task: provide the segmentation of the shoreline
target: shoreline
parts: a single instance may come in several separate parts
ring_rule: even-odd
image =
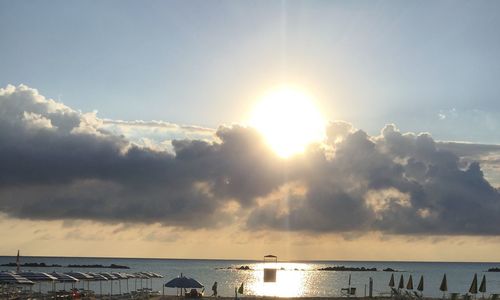
[[[395,299],[394,297],[386,296],[380,296],[366,297],[362,296],[358,297],[326,296],[308,297],[309,296],[299,297],[291,297],[269,296],[248,295],[238,296],[238,300],[253,300],[257,299],[264,300],[272,299],[291,300],[340,300],[353,299],[366,300],[371,299],[384,300]],[[155,300],[169,300],[192,299],[204,299],[231,300],[235,300],[235,297],[231,297],[223,296],[216,297],[206,296],[198,298],[187,298],[183,296],[169,295],[160,296],[151,297],[148,299]],[[442,298],[423,297],[423,299],[428,300],[442,300]]]

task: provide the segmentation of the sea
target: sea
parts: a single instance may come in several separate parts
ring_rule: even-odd
[[[315,297],[342,296],[341,289],[351,287],[356,289],[356,297],[368,295],[370,278],[373,283],[373,296],[390,294],[389,282],[392,273],[397,286],[402,275],[406,286],[411,275],[413,282],[413,286],[415,290],[422,275],[424,279],[424,288],[423,295],[427,297],[442,297],[443,293],[439,289],[444,273],[447,278],[448,292],[466,294],[476,273],[478,277],[478,286],[484,274],[486,278],[487,294],[500,293],[500,272],[487,272],[491,268],[500,268],[500,263],[430,262],[364,261],[302,261],[267,263],[262,261],[238,260],[172,259],[120,258],[47,257],[21,257],[21,263],[44,263],[48,265],[103,265],[108,266],[112,264],[127,266],[131,269],[84,268],[50,267],[46,268],[34,267],[22,267],[20,271],[59,272],[79,271],[84,272],[125,272],[130,273],[146,271],[162,274],[164,278],[145,280],[135,279],[98,282],[76,283],[77,288],[87,287],[99,293],[102,288],[102,294],[114,293],[123,293],[147,287],[168,295],[176,295],[180,290],[164,287],[165,283],[181,274],[196,279],[205,286],[205,295],[211,295],[211,288],[214,282],[218,282],[218,295],[223,296],[235,296],[235,289],[243,285],[244,295],[287,297]],[[318,269],[343,265],[350,268],[376,268],[378,271],[322,271]],[[264,268],[276,268],[276,282],[270,283],[263,280]],[[46,291],[54,289],[50,283],[35,284],[32,289]],[[16,256],[0,256],[0,264],[16,262]],[[56,290],[69,289],[72,284],[57,283]],[[15,267],[0,266],[1,271],[14,271]],[[243,266],[248,266],[249,270],[237,270]],[[390,267],[394,272],[382,271]]]

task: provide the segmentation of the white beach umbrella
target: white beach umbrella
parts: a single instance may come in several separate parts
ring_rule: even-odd
[[[157,277],[154,273],[150,272],[139,272],[144,275],[146,280],[149,279],[150,279],[150,280],[151,290],[152,288],[153,283],[152,282],[153,278],[157,278]],[[147,281],[146,282],[147,284]]]
[[[95,278],[91,275],[87,274],[83,272],[66,272],[65,274],[69,275],[82,281],[82,286],[84,290],[84,284],[86,280],[89,285],[89,281],[93,280]]]
[[[119,279],[116,276],[111,274],[112,273],[106,272],[105,272],[98,273],[107,278],[110,282],[110,292],[112,296],[113,294],[113,281]]]
[[[114,273],[110,273],[114,276],[117,277],[119,285],[119,294],[121,294],[121,280],[124,279],[128,280],[128,276],[125,275],[125,274],[117,272],[112,272]]]
[[[65,286],[66,282],[71,282],[73,287],[75,285],[73,284],[77,282],[80,281],[76,278],[66,274],[62,273],[58,273],[54,271],[55,272],[50,273],[50,275],[56,278],[58,282],[62,282],[63,284],[63,288],[65,291]]]
[[[100,274],[91,272],[88,272],[89,275],[93,276],[93,280],[95,281],[99,281],[100,290],[100,294],[102,297],[102,281],[108,281],[108,278]]]
[[[20,275],[8,272],[0,272],[0,283],[3,284],[23,285],[34,285],[34,282]]]
[[[127,273],[120,273],[121,275],[126,277],[126,281],[127,291],[128,294],[130,292],[129,287],[129,282],[128,280],[135,277],[134,275]]]
[[[41,272],[21,272],[17,274],[27,279],[39,284],[39,292],[41,292],[41,288],[42,282],[49,282],[54,283],[54,281],[58,279],[57,278],[47,273]],[[53,291],[55,288],[55,286],[52,286]]]
[[[140,272],[136,272],[138,273],[134,273],[135,278],[137,279],[137,278],[141,280],[140,282],[140,286],[142,290],[143,288],[143,279],[148,279],[150,278],[146,275]],[[137,291],[137,287],[136,285],[136,289]]]

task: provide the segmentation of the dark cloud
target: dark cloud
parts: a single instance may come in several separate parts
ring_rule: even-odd
[[[312,151],[303,159],[314,162],[312,168],[315,172],[304,173],[303,181],[307,190],[307,194],[300,196],[290,195],[301,200],[294,201],[288,212],[283,213],[275,203],[266,204],[256,209],[251,213],[248,224],[252,228],[272,228],[328,232],[341,232],[373,230],[396,234],[435,234],[496,235],[500,234],[500,220],[494,216],[500,214],[500,194],[485,179],[478,163],[474,162],[462,168],[459,162],[459,157],[450,151],[439,149],[429,134],[402,134],[392,125],[387,125],[379,137],[371,137],[362,131],[351,132],[340,142],[331,145],[335,151],[332,157],[318,159],[317,151]]]
[[[284,160],[275,155],[255,130],[241,126],[219,127],[212,141],[196,140],[172,140],[172,153],[135,145],[124,137],[107,132],[105,124],[131,126],[126,122],[99,119],[95,114],[83,114],[55,101],[45,98],[26,86],[10,87],[0,90],[0,211],[13,217],[50,220],[89,219],[103,222],[154,223],[191,228],[215,227],[236,222],[248,230],[260,229],[346,233],[373,231],[397,234],[441,234],[500,235],[500,195],[484,177],[478,162],[461,159],[468,153],[482,153],[494,149],[484,146],[472,147],[435,142],[429,134],[401,134],[394,125],[387,125],[379,136],[373,137],[345,122],[333,122],[327,129],[327,139],[324,144],[313,145],[303,154]],[[183,130],[175,124],[161,122],[161,126]],[[147,126],[157,126],[156,122],[145,122]]]

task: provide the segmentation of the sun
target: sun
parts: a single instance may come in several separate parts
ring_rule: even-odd
[[[312,97],[299,89],[288,87],[284,87],[271,91],[262,98],[255,107],[250,118],[250,125],[260,131],[272,149],[281,157],[286,158],[301,152],[311,143],[323,140],[325,133],[325,123],[323,117],[315,105]]]

